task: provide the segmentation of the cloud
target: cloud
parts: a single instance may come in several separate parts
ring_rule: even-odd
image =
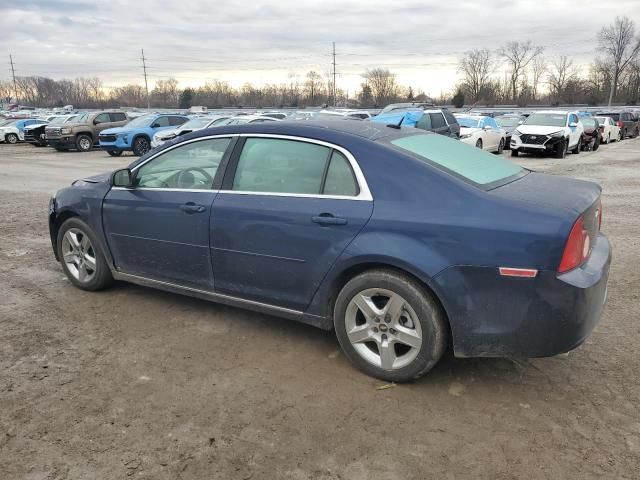
[[[77,0],[4,0],[0,5],[0,16],[7,27],[0,29],[0,51],[14,54],[18,74],[61,77],[100,76],[108,85],[141,81],[141,48],[145,49],[151,82],[174,76],[184,85],[198,85],[211,78],[227,79],[234,83],[284,81],[292,74],[302,75],[310,69],[325,75],[330,69],[332,41],[336,42],[339,81],[352,90],[361,82],[360,74],[368,68],[383,66],[397,73],[400,81],[436,94],[452,87],[455,81],[457,60],[464,51],[474,48],[496,48],[510,40],[529,40],[546,47],[547,56],[569,54],[584,64],[595,56],[596,33],[604,25],[612,22],[616,12],[633,11],[637,0],[582,0],[579,11],[598,11],[598,15],[575,15],[575,3],[563,0],[513,1],[471,1],[443,2],[439,0],[365,1],[266,0],[250,3],[227,0],[160,3],[146,0],[101,2]]]

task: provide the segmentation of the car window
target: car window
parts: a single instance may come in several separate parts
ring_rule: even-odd
[[[110,113],[110,117],[112,122],[115,122],[126,121],[126,116],[124,113],[118,112],[114,112],[116,113]]]
[[[332,154],[323,190],[323,194],[327,195],[356,196],[358,193],[358,189],[354,174],[346,157],[341,152],[334,150]]]
[[[158,117],[152,124],[152,128],[165,127],[166,127],[170,126],[169,119],[169,117],[165,116],[161,116],[163,117]]]
[[[230,138],[217,138],[188,143],[172,149],[148,162],[138,169],[136,175],[136,183],[137,187],[152,188],[206,189],[211,188],[220,162],[230,142]]]
[[[389,141],[392,145],[412,154],[419,159],[442,170],[447,171],[462,179],[468,180],[475,184],[482,186],[500,183],[517,175],[524,175],[526,171],[521,167],[505,159],[446,136],[431,134],[417,134],[399,138]]]
[[[183,125],[186,121],[187,119],[183,117],[176,116],[173,116],[169,117],[169,122],[171,126],[178,126]]]
[[[430,115],[424,113],[416,123],[415,128],[417,128],[425,130],[431,130],[431,124]]]
[[[457,121],[455,117],[449,112],[447,111],[443,111],[443,114],[446,120],[449,125],[457,123]]]
[[[245,143],[238,162],[232,190],[241,191],[304,194],[320,194],[322,181],[329,154],[330,148],[310,143],[298,141],[266,138],[248,138]]]
[[[447,126],[444,120],[444,116],[440,113],[431,113],[429,114],[433,130],[434,129],[436,129]]]
[[[97,115],[94,120],[94,124],[107,123],[111,121],[108,113],[103,113],[98,115]]]
[[[578,118],[575,114],[571,114],[569,118],[569,124],[573,123],[577,123],[578,122]]]

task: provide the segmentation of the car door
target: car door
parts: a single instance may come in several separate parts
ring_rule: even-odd
[[[240,141],[233,155],[221,190],[214,202],[211,229],[213,270],[215,274],[215,292],[299,311],[304,311],[331,265],[366,223],[371,215],[373,206],[370,193],[355,159],[343,148],[308,139],[264,135],[250,137]]]
[[[582,134],[582,129],[579,129],[579,120],[576,114],[572,113],[568,115],[568,127],[570,131],[570,136],[569,147],[572,148],[579,142]],[[571,126],[575,124],[577,126]]]
[[[114,126],[111,119],[109,113],[101,113],[94,118],[93,122],[95,134],[95,138],[97,139],[100,132],[106,129],[111,128]]]
[[[228,137],[198,139],[177,145],[153,157],[133,169],[135,188],[112,188],[103,201],[103,223],[109,247],[113,256],[116,268],[121,272],[199,289],[212,290],[213,280],[209,255],[209,223],[212,203],[217,193],[214,187],[221,163],[225,159],[232,140]]]

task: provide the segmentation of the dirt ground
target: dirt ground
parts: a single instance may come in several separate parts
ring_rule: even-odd
[[[598,181],[604,187],[604,230],[615,246],[608,301],[601,323],[585,344],[567,356],[518,363],[504,359],[454,359],[449,353],[432,372],[419,381],[378,391],[382,383],[359,372],[345,360],[333,335],[301,324],[122,283],[102,293],[87,293],[72,287],[53,258],[48,236],[46,214],[49,195],[77,178],[126,165],[133,157],[109,158],[104,152],[66,153],[24,145],[0,145],[0,479],[289,479],[293,480],[462,479],[640,479],[640,220],[640,138],[602,147],[598,152],[573,155],[564,160],[518,158],[519,163],[533,169]]]

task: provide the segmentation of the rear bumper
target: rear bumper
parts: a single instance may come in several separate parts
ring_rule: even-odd
[[[567,352],[582,344],[592,331],[599,320],[606,300],[608,275],[611,259],[611,247],[605,235],[599,235],[588,261],[580,267],[564,274],[541,270],[535,278],[500,277],[497,268],[483,267],[456,267],[447,269],[434,279],[440,292],[453,292],[453,295],[440,295],[450,320],[452,330],[455,355],[462,357],[496,356],[545,357]]]

